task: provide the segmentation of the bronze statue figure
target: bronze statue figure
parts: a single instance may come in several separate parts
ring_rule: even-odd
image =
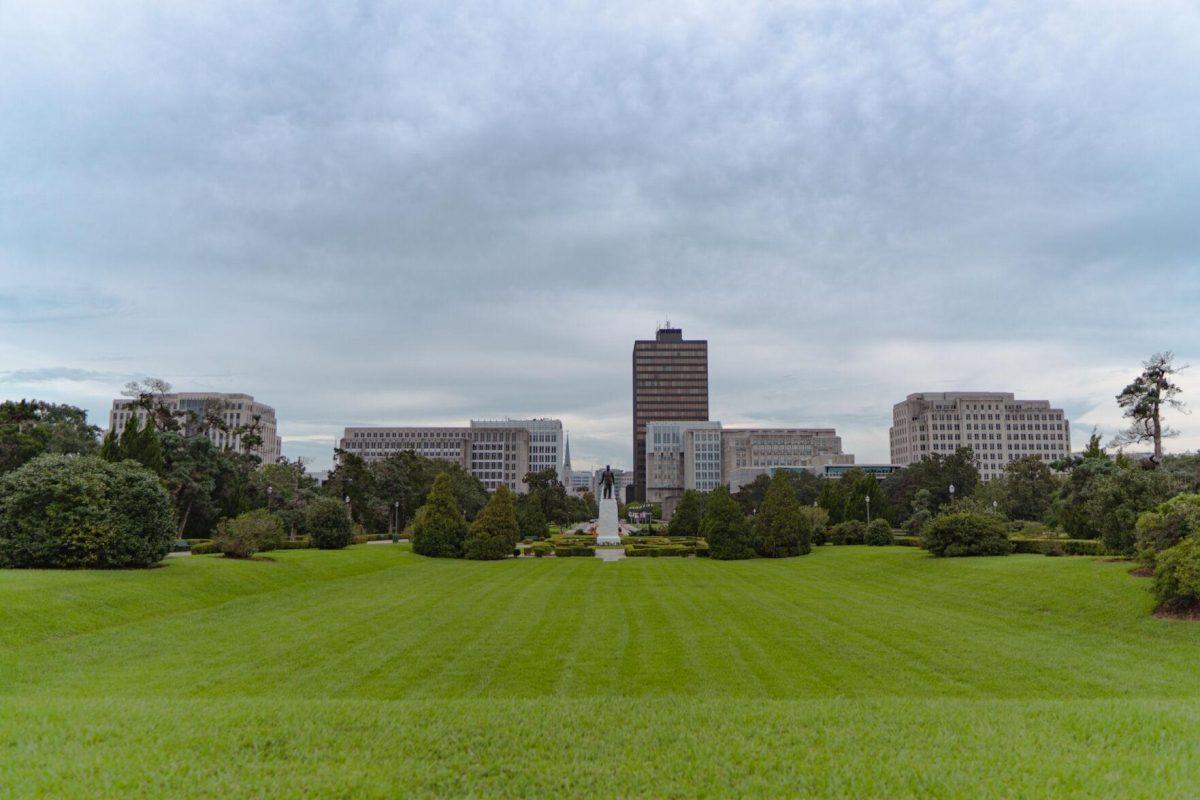
[[[603,488],[603,499],[613,499],[613,488],[615,479],[610,466],[606,465],[605,470],[601,477],[600,481]]]

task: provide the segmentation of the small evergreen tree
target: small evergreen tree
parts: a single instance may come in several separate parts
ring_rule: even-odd
[[[506,486],[500,485],[487,504],[473,522],[465,541],[464,554],[467,559],[478,560],[499,560],[511,555],[520,535],[520,531],[511,494]]]
[[[114,462],[122,460],[119,443],[115,433],[115,429],[109,428],[103,440],[99,453],[100,457],[109,462]]]
[[[419,510],[413,525],[413,551],[421,555],[432,557],[457,558],[462,556],[464,543],[467,533],[467,525],[455,499],[450,478],[446,473],[440,473],[435,479],[424,504]]]
[[[142,465],[156,474],[161,474],[163,467],[163,458],[161,442],[157,432],[157,427],[152,417],[147,419],[146,423],[138,435],[138,452],[136,458]]]
[[[751,526],[740,505],[732,496],[726,486],[720,486],[708,495],[700,528],[700,534],[708,543],[711,558],[723,560],[749,559],[755,557],[755,551]]]
[[[800,513],[800,506],[790,482],[780,470],[772,479],[762,505],[755,518],[755,541],[758,553],[765,557],[787,557],[807,554],[811,551],[810,532],[807,518]]]
[[[704,497],[699,491],[686,489],[668,525],[668,536],[698,536],[704,514]]]
[[[140,448],[139,422],[137,416],[133,415],[127,422],[118,440],[118,445],[121,459],[139,460]]]
[[[530,498],[526,495],[522,497],[518,505],[517,514],[521,538],[542,539],[547,538],[549,531],[548,524],[541,507],[541,503],[535,498]]]

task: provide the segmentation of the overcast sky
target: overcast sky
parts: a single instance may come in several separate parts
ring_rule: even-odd
[[[1094,424],[1111,433],[1120,422],[1113,398],[1152,351],[1171,349],[1197,365],[1181,381],[1200,409],[1200,10],[1195,2],[1061,3],[625,2],[167,3],[0,2],[0,397],[32,396],[83,405],[101,424],[125,380],[163,376],[181,390],[245,391],[276,407],[286,454],[328,467],[334,438],[346,424],[464,424],[471,416],[559,416],[570,432],[575,465],[631,462],[631,345],[667,318],[710,345],[711,415],[727,424],[834,425],[860,462],[887,461],[891,406],[912,391],[1001,390],[1065,407],[1078,449]],[[1176,416],[1175,450],[1200,448],[1200,415]]]

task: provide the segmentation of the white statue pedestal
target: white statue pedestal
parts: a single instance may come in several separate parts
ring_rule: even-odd
[[[621,543],[619,533],[618,508],[616,500],[612,498],[599,500],[599,512],[596,541],[596,545],[617,545]]]

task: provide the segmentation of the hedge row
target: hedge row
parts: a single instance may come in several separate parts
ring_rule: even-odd
[[[1100,540],[1043,538],[1039,539],[1015,539],[1011,539],[1014,553],[1080,556],[1101,556],[1107,554]],[[894,543],[901,546],[922,547],[921,536],[894,536]]]
[[[1080,556],[1099,556],[1106,555],[1106,551],[1101,540],[1076,539],[1011,539],[1015,553]]]
[[[709,547],[701,541],[701,544],[693,545],[678,543],[655,545],[643,545],[635,544],[625,546],[626,557],[683,557],[690,556],[709,557]]]
[[[307,538],[302,538],[295,540],[284,540],[265,550],[263,552],[271,550],[287,550],[308,549],[312,548],[311,541]],[[198,543],[192,544],[190,552],[194,555],[204,555],[217,553],[221,552],[214,542],[206,540],[194,540]]]

